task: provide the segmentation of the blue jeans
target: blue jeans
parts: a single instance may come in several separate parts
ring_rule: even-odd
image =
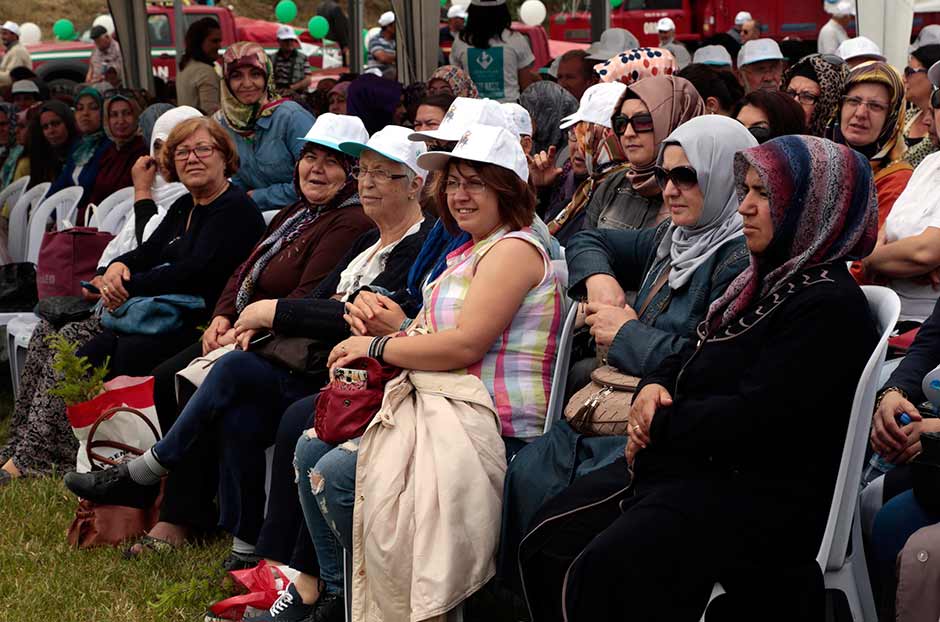
[[[307,526],[316,549],[321,578],[326,586],[327,593],[344,593],[343,561],[344,549],[352,550],[352,533],[358,439],[336,446],[331,445],[303,433],[297,442],[295,456],[298,490]],[[526,442],[513,438],[505,438],[507,462],[524,446]]]
[[[915,499],[913,490],[908,490],[888,500],[876,516],[872,534],[872,542],[876,561],[882,574],[886,576],[894,576],[897,557],[910,537],[921,528],[940,522],[940,516],[931,515]]]

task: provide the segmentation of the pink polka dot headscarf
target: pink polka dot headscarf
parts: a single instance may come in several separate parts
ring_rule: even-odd
[[[594,71],[599,75],[602,82],[622,82],[628,86],[642,79],[650,77],[671,75],[678,70],[675,58],[669,50],[656,47],[642,47],[625,51],[604,62],[594,66]]]

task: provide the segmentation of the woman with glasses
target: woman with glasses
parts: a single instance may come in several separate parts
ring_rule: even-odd
[[[736,104],[733,110],[733,117],[753,134],[757,142],[761,144],[779,136],[804,134],[806,130],[804,110],[790,95],[780,91],[756,90],[749,93]]]
[[[876,240],[873,175],[864,157],[852,150],[817,137],[785,136],[720,159],[722,177],[733,163],[733,188],[750,264],[709,307],[704,320],[683,349],[644,375],[632,404],[625,457],[579,480],[548,503],[521,544],[519,557],[533,622],[564,619],[573,622],[608,620],[694,622],[701,618],[717,581],[728,594],[713,604],[716,619],[750,619],[759,610],[763,619],[821,621],[825,616],[825,589],[816,557],[829,513],[856,385],[878,337],[864,294],[846,270],[846,261],[869,254]],[[799,441],[800,468],[792,468],[793,427],[800,422],[798,413],[818,413]],[[681,129],[676,134],[689,161],[698,160]],[[672,159],[667,146],[659,164],[674,171]],[[808,387],[805,378],[825,378],[824,386]]]
[[[661,148],[654,175],[670,217],[653,229],[584,231],[574,236],[565,250],[569,273],[569,297],[588,300],[585,319],[598,347],[605,350],[607,363],[622,373],[642,377],[655,370],[662,361],[694,340],[695,331],[711,304],[749,264],[730,164],[735,152],[758,144],[748,131],[733,119],[709,114],[689,120],[670,135]],[[515,584],[518,543],[542,503],[559,493],[573,480],[623,456],[625,436],[589,437],[577,433],[565,420],[555,422],[547,435],[531,443],[516,456],[507,474],[500,571]],[[627,291],[638,291],[634,303],[626,304]]]
[[[99,172],[90,191],[85,195],[86,203],[100,204],[106,198],[118,190],[133,185],[131,170],[139,158],[148,155],[148,147],[140,131],[138,121],[142,111],[139,98],[134,92],[125,90],[115,90],[108,93],[105,97],[103,109],[105,135],[110,139],[110,143],[100,157],[98,168]],[[79,222],[83,222],[83,208],[79,214]]]
[[[904,158],[911,166],[916,168],[924,158],[938,149],[930,133],[930,125],[932,118],[931,96],[935,90],[926,73],[932,65],[940,60],[940,45],[925,45],[910,53],[908,66],[904,68],[904,80],[907,100],[910,104],[904,119],[903,134],[905,144],[907,148]]]
[[[782,90],[800,104],[805,114],[805,122],[808,134],[822,137],[837,111],[841,102],[845,80],[849,72],[849,67],[842,58],[829,54],[814,54],[802,58],[785,72],[782,83]]]

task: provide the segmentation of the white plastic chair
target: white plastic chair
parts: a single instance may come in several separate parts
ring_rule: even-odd
[[[56,210],[62,201],[60,200],[51,201],[47,199],[41,202],[38,207],[32,210],[29,218],[28,233],[28,240],[26,248],[25,260],[33,264],[37,263],[43,236],[46,231],[47,224],[50,217]],[[59,193],[57,193],[51,198],[55,198]]]
[[[826,589],[839,591],[846,595],[853,622],[876,622],[877,614],[865,559],[858,508],[858,493],[869,435],[876,392],[879,387],[880,374],[885,361],[888,338],[898,319],[900,311],[900,300],[894,291],[884,287],[864,286],[863,290],[881,336],[863,371],[856,388],[840,465],[826,527],[817,557],[817,562],[822,570]],[[720,584],[715,584],[711,599],[723,594],[724,590]],[[852,543],[852,552],[848,554],[850,539]]]
[[[74,186],[65,188],[44,199],[43,203],[53,203],[56,215],[56,229],[61,230],[65,228],[64,223],[69,222],[72,226],[76,226],[80,223],[75,222],[76,218],[78,204],[81,200],[84,190],[82,186]]]
[[[17,202],[25,190],[30,180],[30,176],[26,175],[15,181],[10,184],[0,192],[0,209],[8,202],[12,208]]]
[[[123,227],[134,206],[133,200],[114,205],[103,218],[97,219],[97,228],[101,231],[105,231],[117,235]]]
[[[268,210],[262,212],[263,219],[266,226],[270,224],[273,219],[277,214],[280,210]]]
[[[548,433],[553,423],[561,417],[565,406],[564,400],[570,364],[575,324],[577,318],[579,305],[573,302],[567,312],[558,342],[557,356],[551,386],[551,392],[549,398],[543,432]]]
[[[19,262],[26,261],[29,236],[28,224],[31,214],[35,212],[44,199],[51,185],[48,181],[39,184],[22,194],[16,204],[11,211],[10,217],[8,241],[8,251],[14,260]]]
[[[88,226],[101,228],[100,223],[104,223],[110,211],[117,206],[121,205],[128,202],[133,203],[134,195],[134,190],[132,186],[118,190],[106,198],[92,210],[92,215],[88,222]]]

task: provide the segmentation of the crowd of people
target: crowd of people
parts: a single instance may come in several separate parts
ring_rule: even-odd
[[[173,103],[121,86],[120,46],[104,29],[92,31],[97,51],[84,84],[68,97],[54,97],[31,70],[12,21],[0,28],[7,51],[0,65],[0,190],[20,178],[83,190],[78,218],[121,188],[133,188],[133,209],[102,256],[85,294],[99,312],[60,326],[41,320],[30,341],[7,441],[0,451],[0,484],[75,468],[77,442],[58,396],[51,335],[68,337],[92,364],[108,363],[108,376],[151,376],[162,438],[142,455],[110,469],[65,475],[68,489],[92,503],[148,508],[160,497],[159,521],[125,550],[128,557],[164,554],[219,529],[233,538],[225,569],[251,568],[263,561],[298,571],[272,607],[245,620],[339,622],[350,605],[354,619],[436,620],[482,589],[524,600],[531,620],[699,620],[718,581],[727,594],[715,607],[741,618],[774,604],[769,619],[823,620],[825,591],[816,556],[828,515],[856,387],[879,336],[860,284],[889,286],[901,299],[900,329],[921,332],[878,396],[870,441],[885,471],[867,472],[861,502],[865,542],[881,616],[898,616],[937,586],[912,579],[908,560],[940,541],[923,535],[940,517],[912,493],[922,434],[939,431],[920,381],[940,363],[940,138],[940,36],[925,28],[899,72],[868,39],[845,35],[850,13],[841,3],[819,37],[820,52],[789,59],[748,13],[738,14],[733,29],[689,54],[668,17],[658,22],[659,47],[641,47],[631,32],[612,28],[586,50],[568,51],[540,73],[525,37],[513,31],[506,3],[473,0],[468,8],[451,7],[439,35],[451,59],[419,83],[396,82],[395,13],[381,15],[365,72],[316,82],[290,28],[279,30],[279,50],[269,56],[257,42],[236,42],[220,53],[221,31],[211,18],[190,25]],[[567,415],[600,372],[634,378],[620,433],[589,433]],[[134,299],[159,295],[186,301],[178,323],[143,335],[120,330],[104,318]],[[340,439],[323,434],[356,400],[336,397],[375,388],[383,394],[364,426]],[[551,395],[568,309],[577,315],[564,397]],[[546,427],[553,396],[567,413]],[[478,71],[482,53],[500,65]]]

